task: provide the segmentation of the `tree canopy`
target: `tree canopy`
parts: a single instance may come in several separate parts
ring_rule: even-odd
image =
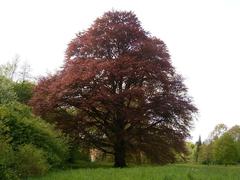
[[[14,82],[13,82],[5,77],[1,76],[0,77],[0,104],[4,104],[14,101],[18,100],[17,99],[17,95],[14,90]]]
[[[209,138],[200,146],[199,150],[199,160],[198,162],[205,164],[236,164],[240,162],[240,126],[236,125],[228,129],[226,125],[224,124],[218,124],[210,134]]]
[[[21,82],[16,82],[15,81],[14,86],[13,88],[17,96],[18,101],[22,103],[27,104],[30,99],[31,99],[33,92],[34,84],[31,82],[27,81],[23,81]]]
[[[227,133],[224,133],[220,138],[216,140],[215,145],[214,151],[215,150],[214,156],[215,155],[214,159],[215,158],[216,163],[221,164],[235,164],[237,162],[238,156],[237,148],[235,143],[234,142],[233,138]]]
[[[152,36],[142,28],[140,23],[135,14],[131,12],[117,11],[111,11],[106,13],[95,21],[91,27],[85,31],[78,33],[76,37],[70,42],[66,51],[66,59],[63,68],[57,73],[41,79],[36,88],[31,103],[36,113],[44,117],[48,116],[55,120],[59,126],[74,136],[80,142],[103,151],[114,155],[115,167],[122,167],[126,166],[125,158],[127,153],[139,150],[142,152],[154,162],[163,163],[173,162],[175,152],[185,152],[185,138],[189,136],[189,130],[192,124],[193,115],[197,110],[193,104],[191,99],[187,94],[187,89],[183,83],[183,78],[177,73],[172,65],[167,47],[163,41],[157,38]]]

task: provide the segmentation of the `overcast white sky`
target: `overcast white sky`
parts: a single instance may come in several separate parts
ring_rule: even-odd
[[[178,72],[182,74],[185,78],[185,83],[189,89],[189,94],[194,98],[194,102],[199,109],[198,121],[195,122],[195,128],[191,132],[194,142],[200,134],[204,140],[217,123],[224,123],[229,126],[240,124],[240,47],[240,0],[149,0],[145,1],[135,0],[89,0],[85,1],[75,0],[2,0],[0,3],[0,64],[4,63],[12,59],[16,54],[20,55],[22,61],[27,61],[31,66],[34,75],[46,75],[46,72],[53,72],[63,64],[64,54],[67,45],[77,32],[81,31],[89,27],[97,17],[101,16],[104,12],[112,9],[119,10],[130,10],[135,12],[145,29],[161,39],[167,44],[172,57],[172,61]]]

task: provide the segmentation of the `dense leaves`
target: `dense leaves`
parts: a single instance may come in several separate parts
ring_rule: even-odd
[[[164,42],[155,37],[153,37],[143,30],[137,17],[131,12],[124,12],[112,11],[106,13],[101,17],[97,19],[87,31],[79,33],[76,38],[71,41],[66,52],[66,61],[63,69],[56,74],[41,79],[38,84],[31,102],[35,112],[48,119],[55,120],[61,128],[70,133],[80,142],[115,156],[115,166],[122,167],[126,165],[125,158],[127,152],[141,151],[154,162],[163,163],[174,162],[175,152],[185,152],[184,140],[189,134],[189,128],[191,127],[192,117],[196,110],[187,94],[187,88],[184,86],[182,77],[176,73],[174,67],[171,65],[170,56]]]
[[[36,175],[41,175],[46,174],[47,170],[48,172],[49,165],[46,159],[44,151],[40,148],[38,148],[30,144],[24,144],[18,148],[18,151],[15,158],[17,162],[16,164],[16,168],[19,173],[20,178],[21,177],[24,177]]]
[[[222,124],[218,124],[214,129],[207,140],[200,146],[199,156],[199,160],[198,162],[205,164],[236,164],[240,162],[240,132],[240,126],[238,125],[233,126],[232,128],[228,129],[226,125]]]
[[[53,126],[45,122],[41,119],[36,117],[32,114],[30,109],[26,106],[16,102],[0,106],[0,127],[1,125],[0,133],[0,137],[3,138],[8,139],[8,143],[12,146],[13,150],[18,150],[19,146],[27,144],[31,144],[44,151],[46,157],[48,161],[52,166],[56,166],[61,164],[67,158],[68,152],[67,140],[59,131],[55,130]]]
[[[13,88],[16,94],[17,98],[18,101],[22,103],[27,104],[30,99],[31,99],[33,92],[34,84],[30,82],[26,81],[22,81],[24,82],[18,82],[14,83],[14,87]]]
[[[214,152],[215,158],[214,156],[216,163],[221,164],[235,164],[237,161],[238,154],[236,146],[232,137],[227,133],[216,140],[215,145],[215,149],[214,147],[215,153]]]
[[[2,76],[0,76],[0,104],[5,104],[10,102],[15,101],[17,100],[17,96],[14,90],[14,83],[10,80]]]
[[[19,179],[19,177],[23,177],[35,175],[41,175],[47,172],[50,167],[55,167],[63,164],[63,163],[68,157],[68,142],[67,140],[60,131],[55,130],[54,126],[47,123],[41,119],[33,115],[30,108],[25,105],[31,97],[32,95],[33,84],[27,81],[15,82],[6,75],[13,75],[14,71],[11,65],[7,66],[1,66],[0,71],[5,70],[3,76],[0,76],[0,180],[12,180]]]
[[[30,82],[26,81],[20,82],[14,82],[11,80],[3,76],[0,76],[0,104],[6,104],[11,102],[16,101],[26,104],[27,104],[30,99],[31,99],[33,92],[34,84]]]

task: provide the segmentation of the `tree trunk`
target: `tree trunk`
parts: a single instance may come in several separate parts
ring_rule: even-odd
[[[123,113],[117,111],[116,116],[118,117],[115,120],[114,125],[115,123],[115,139],[116,137],[114,144],[114,167],[119,167],[121,168],[126,167],[126,163],[125,159],[126,153],[126,147],[124,135],[124,120]],[[123,101],[122,104],[123,106]]]
[[[114,165],[114,167],[119,167],[121,168],[126,167],[126,163],[125,159],[126,153],[124,142],[122,139],[121,141],[117,142],[114,147],[114,162],[115,160]]]

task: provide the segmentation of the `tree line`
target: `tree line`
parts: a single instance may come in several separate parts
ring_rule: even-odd
[[[218,124],[210,134],[208,138],[204,141],[202,142],[200,137],[199,139],[195,144],[189,143],[188,144],[189,154],[187,162],[188,161],[203,164],[208,164],[208,165],[212,164],[229,165],[239,164],[240,162],[240,126],[238,125],[232,126],[234,127],[229,128],[224,124]]]

